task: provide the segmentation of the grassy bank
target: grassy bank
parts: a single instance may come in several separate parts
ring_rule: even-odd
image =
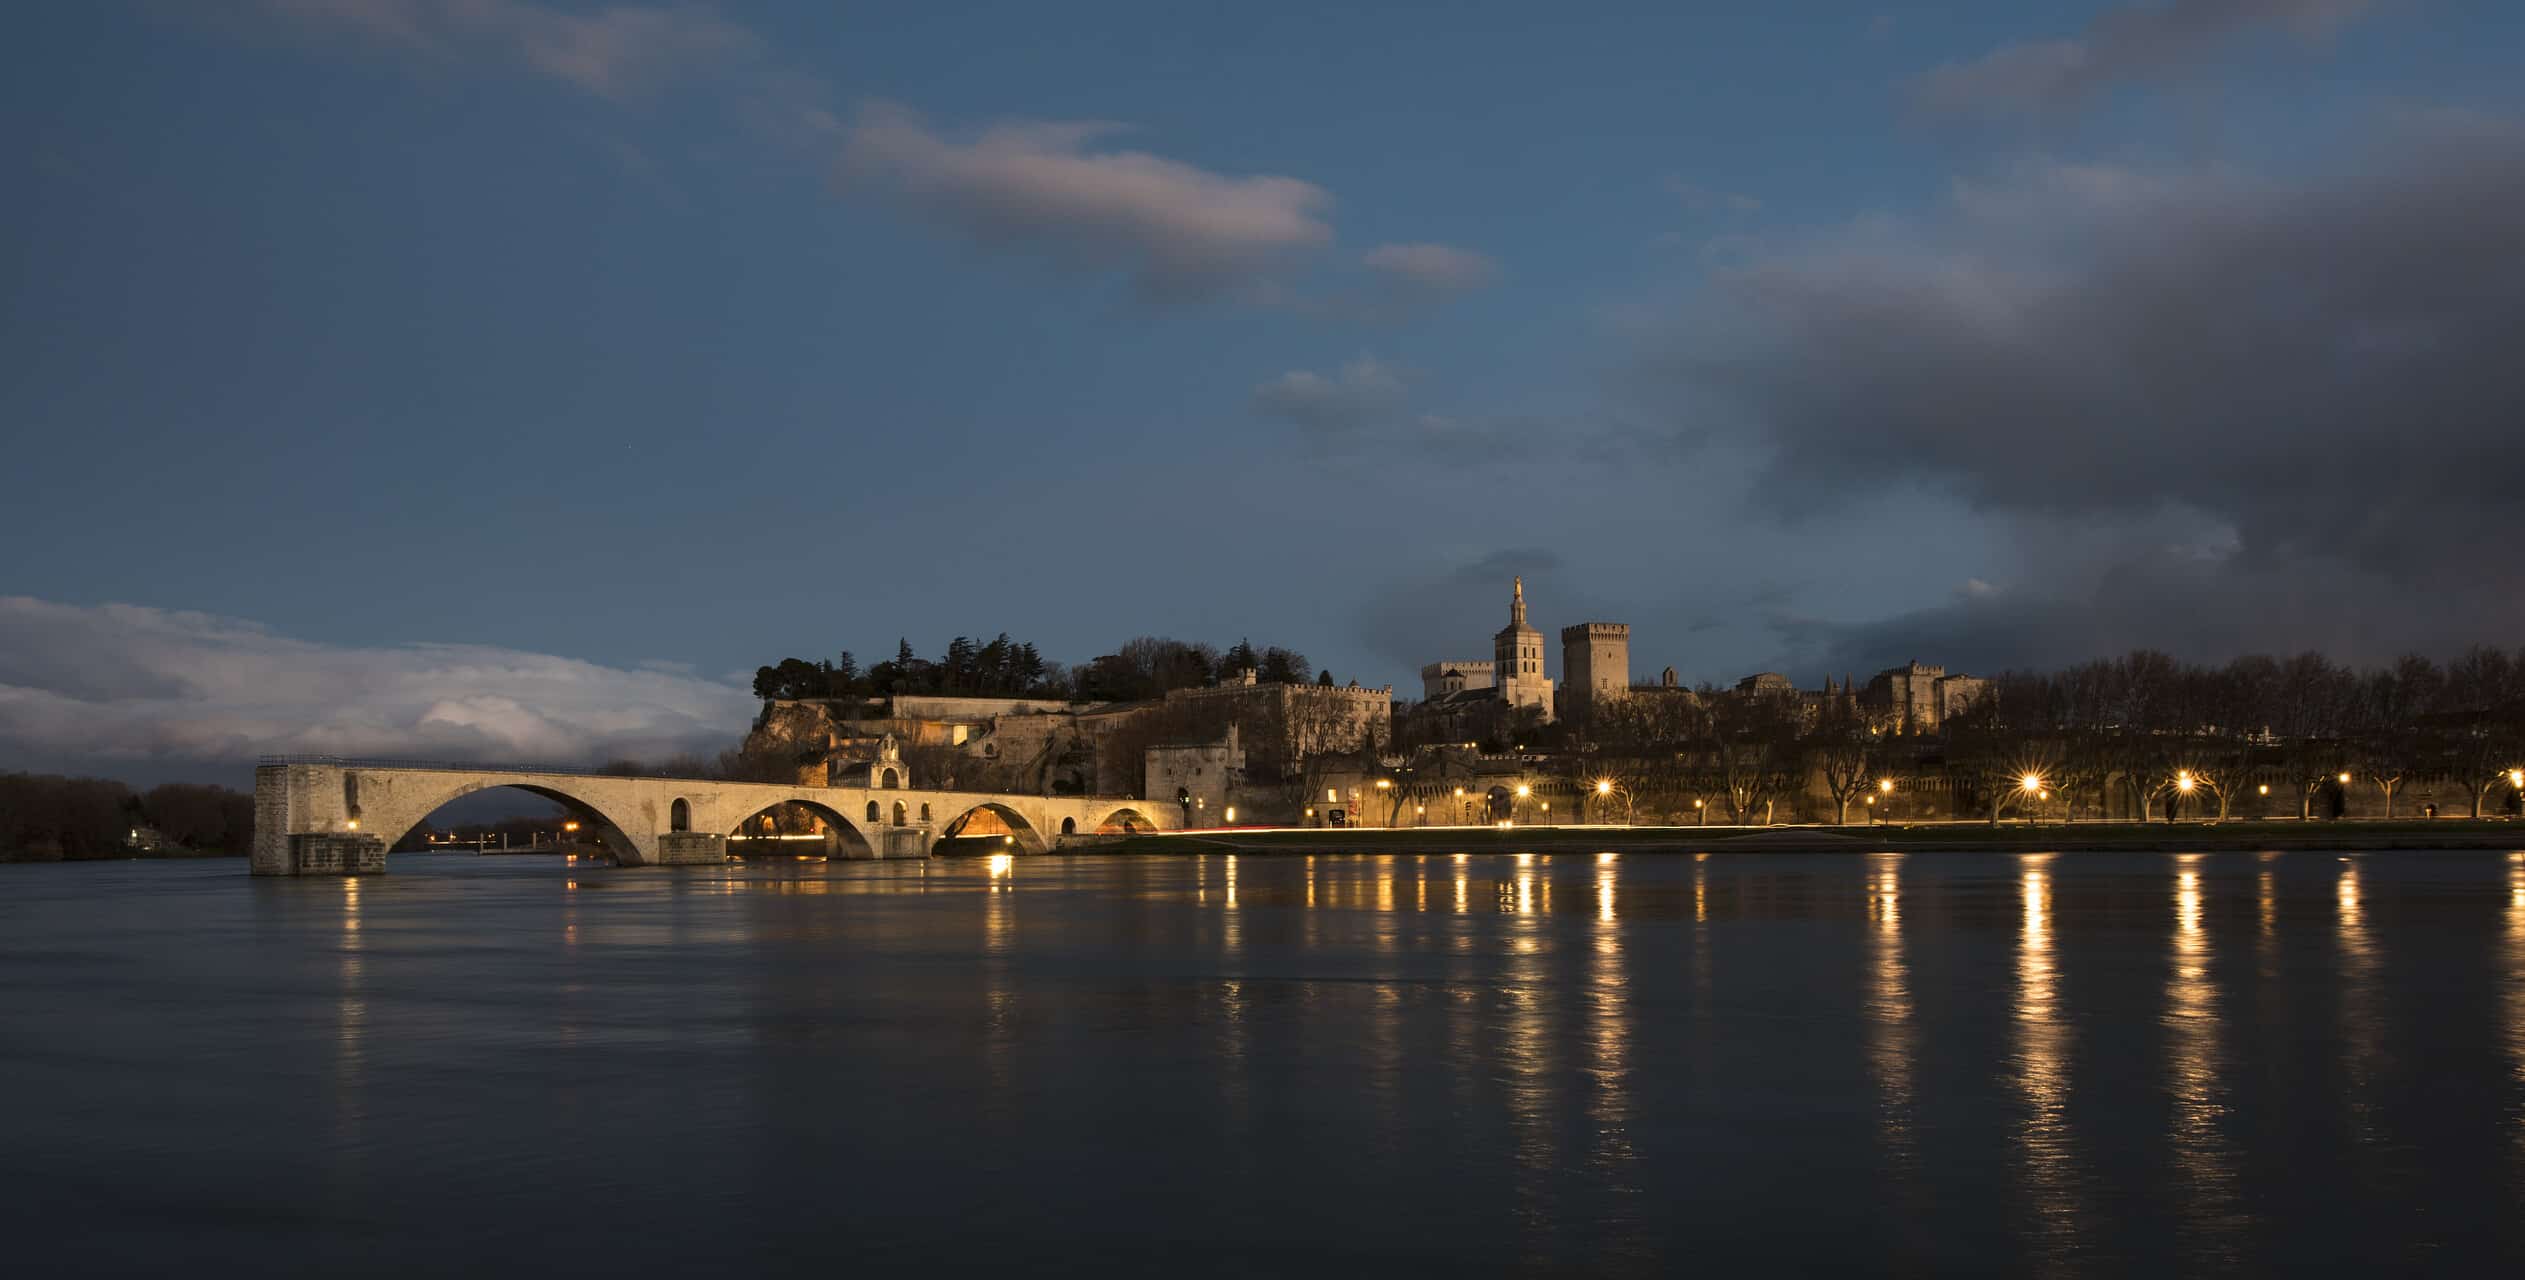
[[[2121,823],[2027,824],[1947,823],[1863,826],[1679,827],[1549,827],[1214,831],[1117,837],[1091,846],[1098,851],[1147,854],[1226,853],[1343,853],[1568,852],[1683,853],[1716,852],[1862,852],[1874,850],[2131,851],[2472,849],[2525,850],[2525,825],[2509,820],[2368,821],[2234,821],[2222,823]]]

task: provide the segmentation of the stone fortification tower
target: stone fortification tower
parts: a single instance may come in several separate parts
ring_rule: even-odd
[[[1510,709],[1533,708],[1546,722],[1552,718],[1554,709],[1552,681],[1544,675],[1544,637],[1540,631],[1528,625],[1520,575],[1514,582],[1509,625],[1494,636],[1494,679],[1504,704]]]
[[[1560,699],[1559,718],[1585,724],[1598,707],[1627,695],[1629,687],[1629,628],[1627,624],[1595,622],[1575,625],[1561,629],[1564,671]]]

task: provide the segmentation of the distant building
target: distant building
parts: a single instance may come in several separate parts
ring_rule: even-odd
[[[1900,734],[1936,733],[1947,719],[1968,710],[1987,691],[1987,680],[1965,675],[1949,675],[1943,666],[1924,664],[1914,660],[1904,666],[1887,669],[1874,676],[1857,699],[1860,710],[1887,731]]]
[[[1509,624],[1494,636],[1492,661],[1438,661],[1422,666],[1423,700],[1414,713],[1415,729],[1425,737],[1455,741],[1476,741],[1510,729],[1523,718],[1549,723],[1556,713],[1554,684],[1545,671],[1545,636],[1528,623],[1521,576],[1513,582]]]
[[[1629,625],[1620,623],[1592,622],[1565,627],[1560,633],[1563,646],[1563,677],[1558,706],[1560,719],[1585,724],[1599,707],[1629,694]]]
[[[1145,798],[1161,802],[1172,801],[1184,806],[1184,824],[1195,827],[1223,825],[1234,821],[1232,813],[1245,778],[1246,761],[1236,724],[1228,725],[1223,741],[1156,745],[1145,749]]]
[[[1453,661],[1426,664],[1421,669],[1424,700],[1433,700],[1468,691],[1491,689],[1494,683],[1494,662],[1484,661]]]

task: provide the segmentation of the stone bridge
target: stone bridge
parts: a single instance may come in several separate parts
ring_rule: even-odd
[[[1175,804],[1122,797],[1048,796],[853,786],[817,786],[595,775],[570,771],[310,758],[268,758],[257,767],[254,875],[338,874],[383,870],[386,852],[434,811],[462,795],[509,786],[573,806],[594,837],[624,866],[721,862],[739,828],[785,802],[806,807],[824,826],[822,851],[837,858],[926,857],[939,839],[959,834],[984,811],[997,820],[984,825],[1019,853],[1043,853],[1065,839],[1105,831],[1174,829],[1183,818]]]

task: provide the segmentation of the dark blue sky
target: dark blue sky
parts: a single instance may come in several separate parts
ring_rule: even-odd
[[[2512,229],[2525,209],[2514,6],[2441,0],[1792,6],[577,5],[554,0],[272,0],[34,6],[0,49],[0,122],[21,172],[0,210],[0,415],[14,479],[0,524],[0,759],[227,758],[276,745],[433,743],[453,751],[656,747],[735,731],[746,710],[720,683],[767,660],[1006,630],[1077,661],[1139,633],[1291,644],[1346,678],[1408,686],[1418,661],[1481,654],[1522,571],[1540,624],[1630,620],[1637,668],[1721,680],[1770,666],[1808,681],[1905,660],[2050,665],[2144,642],[2202,657],[2317,646],[2357,659],[2515,637],[2516,561],[2446,556],[2521,532],[2510,483],[2525,398],[2507,364],[2523,296]]]

